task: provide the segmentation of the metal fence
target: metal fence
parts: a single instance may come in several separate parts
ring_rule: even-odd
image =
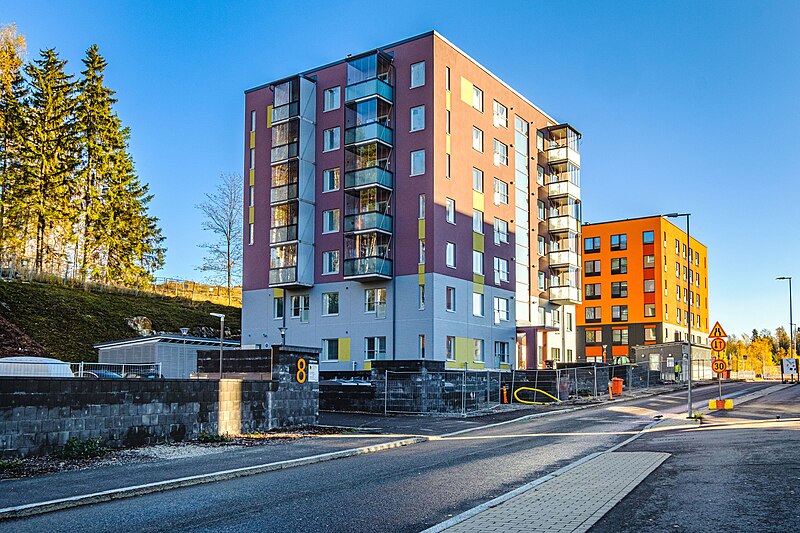
[[[161,369],[162,363],[103,363],[82,362],[78,363],[70,363],[71,369],[75,377],[96,378],[158,378],[162,377]]]
[[[86,362],[72,363],[55,360],[44,360],[32,357],[11,357],[0,359],[0,376],[7,377],[72,377],[95,378],[161,378],[161,363],[120,364],[108,363],[92,363]]]

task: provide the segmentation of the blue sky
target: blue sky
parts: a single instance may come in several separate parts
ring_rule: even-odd
[[[203,238],[197,205],[221,172],[242,172],[243,91],[247,88],[435,28],[558,120],[572,122],[582,133],[582,188],[585,220],[592,222],[675,211],[691,211],[693,235],[709,246],[711,321],[719,320],[729,333],[788,324],[788,288],[773,279],[779,275],[796,275],[800,292],[800,255],[797,239],[800,70],[796,67],[800,49],[800,3],[788,1],[753,2],[721,1],[624,2],[620,1],[430,2],[375,3],[368,10],[363,2],[48,2],[0,0],[0,23],[15,22],[27,38],[31,57],[44,47],[56,47],[76,74],[86,47],[96,42],[108,61],[107,83],[117,91],[119,115],[132,130],[132,150],[140,174],[155,195],[151,211],[161,219],[169,250],[165,269],[158,275],[197,278]]]

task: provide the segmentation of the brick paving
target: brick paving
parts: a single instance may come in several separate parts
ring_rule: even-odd
[[[651,452],[612,452],[604,453],[501,503],[448,528],[448,533],[467,532],[471,533],[496,531],[505,533],[520,532],[585,532],[606,513],[666,460],[670,454]]]

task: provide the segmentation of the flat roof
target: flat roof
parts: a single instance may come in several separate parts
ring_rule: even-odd
[[[188,344],[204,346],[219,346],[220,343],[219,338],[213,338],[186,336],[178,334],[160,334],[151,336],[123,339],[104,342],[93,345],[94,348],[105,348],[117,346],[155,343],[162,342],[176,344],[180,344],[184,343]],[[240,346],[240,341],[224,339],[223,346]]]
[[[636,217],[597,222],[582,222],[581,226],[595,226],[641,220],[660,218],[674,226],[675,228],[683,233],[686,233],[685,228],[681,228],[668,217],[664,215],[652,215],[648,216]],[[690,234],[690,239],[707,248],[700,240],[695,237],[695,234]]]

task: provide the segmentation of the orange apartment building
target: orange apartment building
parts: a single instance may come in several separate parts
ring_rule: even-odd
[[[639,218],[582,225],[583,249],[582,289],[584,298],[577,311],[577,356],[579,361],[596,362],[611,362],[613,357],[630,355],[633,346],[688,340],[687,335],[691,323],[691,342],[700,345],[707,345],[709,326],[708,290],[708,260],[707,247],[693,238],[687,245],[687,233],[662,216]]]

